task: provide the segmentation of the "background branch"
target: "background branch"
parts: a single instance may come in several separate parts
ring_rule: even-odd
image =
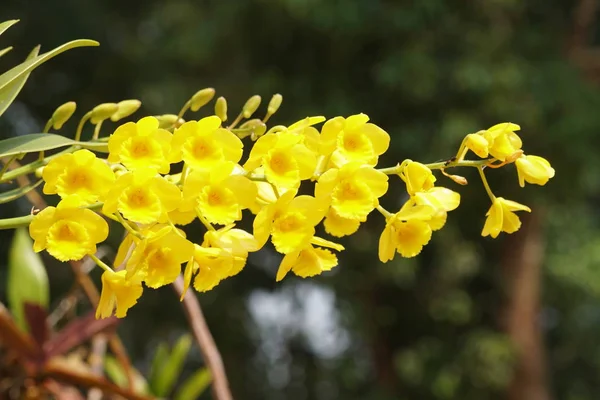
[[[187,291],[183,299],[182,304],[194,336],[199,346],[212,377],[212,388],[215,400],[232,400],[233,398],[231,394],[222,359],[207,325],[199,303],[196,297],[192,291]],[[179,276],[176,281],[172,284],[178,296],[181,297],[184,285],[182,276]]]

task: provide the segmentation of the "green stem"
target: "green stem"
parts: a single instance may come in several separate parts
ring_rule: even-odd
[[[484,167],[480,166],[477,168],[481,178],[483,184],[486,190],[486,191],[492,202],[494,202],[495,198],[495,196],[491,190],[491,189],[483,171],[483,168]]]
[[[28,215],[19,217],[12,218],[0,219],[0,230],[14,229],[16,228],[28,226],[34,218],[33,213]],[[98,203],[94,203],[86,207],[91,210],[96,210],[100,209],[103,205],[103,203],[99,202]]]
[[[8,161],[5,162],[4,165],[0,171],[0,181],[1,183],[1,178],[3,177],[8,168],[10,164],[20,156],[20,154],[16,154],[12,156],[11,156]]]
[[[12,218],[0,219],[0,230],[15,229],[20,227],[24,227],[28,226],[31,222],[34,216],[32,215],[27,215],[25,216]]]
[[[239,122],[243,119],[243,112],[239,112],[241,113],[235,118],[235,120],[226,128],[231,130],[232,129],[236,127]]]
[[[83,116],[78,125],[75,136],[75,141],[80,141],[83,128],[85,122],[91,118],[92,112],[90,111]]]
[[[387,175],[394,175],[399,174],[400,170],[400,164],[397,165],[393,167],[389,167],[380,169],[377,170]]]
[[[114,273],[114,271],[108,265],[103,262],[97,257],[93,254],[89,254],[88,256],[101,268],[105,271],[110,273]]]
[[[92,140],[97,140],[99,137],[100,132],[103,121],[100,121],[95,125]]]
[[[423,164],[430,169],[452,168],[455,167],[474,167],[479,168],[477,167],[483,166],[493,161],[492,159],[487,159],[483,160],[461,160],[463,161],[453,160],[433,163],[427,164]]]
[[[14,169],[9,171],[2,175],[0,173],[0,183],[10,181],[20,176],[35,172],[37,168],[44,166],[52,159],[57,157],[63,154],[71,153],[77,149],[77,148],[73,146],[53,155],[42,160],[37,160],[33,162]]]
[[[50,118],[43,129],[42,133],[48,133],[53,124],[53,120],[54,119]],[[45,155],[45,153],[42,149],[39,154],[39,160],[43,160]]]
[[[210,231],[214,231],[216,230],[212,225],[202,214],[199,208],[197,206],[195,209],[197,215],[199,219],[206,228]]]
[[[376,208],[385,218],[386,220],[392,217],[394,215],[388,211],[381,206],[379,204]]]
[[[124,219],[118,211],[117,213],[113,214],[115,215],[117,219],[129,233],[138,238],[143,240],[145,238],[140,233],[129,224],[129,222]]]

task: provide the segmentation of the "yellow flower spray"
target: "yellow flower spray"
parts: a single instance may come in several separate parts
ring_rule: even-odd
[[[449,213],[460,205],[460,194],[437,184],[435,171],[464,186],[466,179],[445,170],[458,167],[476,168],[491,202],[481,235],[495,238],[502,232],[513,233],[522,225],[515,211],[531,211],[527,206],[494,195],[486,179],[485,171],[515,163],[519,184],[545,185],[555,172],[545,158],[524,154],[516,123],[503,123],[465,136],[455,156],[447,161],[427,164],[408,159],[389,168],[378,168],[379,157],[389,149],[390,136],[363,114],[327,119],[321,116],[308,117],[288,126],[266,124],[282,105],[282,95],[274,95],[263,118],[255,117],[262,99],[253,95],[230,124],[226,125],[228,106],[224,96],[216,99],[213,115],[197,120],[184,121],[187,110],[194,112],[210,103],[215,94],[214,88],[199,90],[177,113],[146,117],[119,125],[107,139],[100,136],[103,121],[118,121],[139,109],[140,101],[132,100],[99,105],[82,117],[75,136],[78,141],[86,121],[94,125],[93,141],[74,146],[56,155],[45,157],[18,171],[23,174],[37,170],[44,182],[43,193],[60,195],[58,207],[47,207],[27,220],[36,252],[46,250],[60,261],[77,260],[89,255],[103,270],[102,293],[96,317],[124,316],[143,293],[143,287],[156,288],[173,282],[184,271],[184,286],[209,291],[225,279],[239,273],[244,267],[249,253],[259,251],[269,240],[282,258],[276,277],[277,282],[291,272],[303,278],[317,275],[338,266],[337,252],[345,250],[341,245],[315,235],[317,226],[323,223],[326,232],[336,238],[354,234],[376,209],[387,221],[379,241],[379,259],[385,263],[396,256],[413,257],[419,254],[435,232],[443,228]],[[109,227],[105,217],[123,226],[127,232],[114,264],[125,266],[119,272],[95,257],[96,246],[107,238]],[[392,213],[379,204],[393,180],[404,182],[409,198],[398,212]],[[199,223],[207,230],[202,243],[192,243],[177,226]],[[67,103],[48,122],[57,129],[74,113],[75,103]],[[235,226],[238,222],[251,213],[254,217],[252,233]],[[303,182],[315,181],[314,193],[299,195]],[[109,152],[104,160],[88,149]],[[251,147],[246,160],[242,160],[245,147]],[[478,159],[465,159],[471,151]]]

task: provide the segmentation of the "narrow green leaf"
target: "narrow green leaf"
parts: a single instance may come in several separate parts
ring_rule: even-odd
[[[1,35],[8,29],[13,25],[20,21],[18,19],[16,20],[10,20],[0,23],[0,35]]]
[[[0,204],[6,203],[17,199],[23,196],[41,184],[44,180],[38,180],[37,182],[30,184],[26,186],[20,187],[14,189],[0,194]]]
[[[153,392],[156,396],[163,397],[167,396],[171,392],[182,369],[187,355],[190,349],[192,342],[192,337],[188,334],[181,337],[174,346],[168,359],[157,378],[153,383]]]
[[[26,228],[20,228],[16,230],[10,250],[8,263],[7,296],[11,311],[18,325],[24,330],[28,330],[24,315],[24,305],[26,302],[34,304],[47,309],[49,300],[49,288],[48,279],[45,268],[39,255],[33,251],[33,243],[28,233]]]
[[[156,394],[156,383],[168,359],[169,355],[169,350],[167,344],[161,341],[157,347],[155,354],[152,361],[148,379],[152,393]]]
[[[128,382],[125,370],[115,357],[107,354],[104,358],[104,368],[107,376],[116,384],[121,387],[127,387]],[[138,370],[132,367],[133,381],[133,388],[135,393],[140,394],[148,394],[148,385],[145,379]]]
[[[6,86],[4,90],[0,91],[0,117],[15,99],[23,87],[27,80],[31,72],[31,71],[23,74]],[[38,44],[31,52],[28,56],[26,60],[32,59],[38,56],[40,48]]]
[[[195,400],[199,398],[202,394],[208,387],[212,381],[212,377],[210,371],[206,368],[202,368],[204,369],[200,369],[187,379],[182,385],[180,389],[175,396],[175,400]]]
[[[33,134],[22,135],[4,140],[0,140],[0,158],[6,157],[12,155],[50,150],[73,145],[77,145],[81,147],[96,151],[105,152],[108,147],[107,142],[78,142],[61,135],[45,133],[37,133]]]
[[[4,157],[19,154],[33,152],[37,152],[45,150],[50,150],[75,144],[76,142],[73,140],[60,135],[52,134],[39,133],[37,134],[33,134],[21,135],[0,141],[0,157]]]
[[[91,46],[99,46],[98,42],[91,40],[81,39],[79,40],[71,41],[48,52],[42,54],[32,59],[26,61],[18,65],[0,76],[0,98],[2,95],[4,90],[6,90],[6,86],[22,75],[29,72],[43,63],[57,55],[70,49],[78,47]]]
[[[1,50],[0,51],[0,57],[1,57],[13,49],[13,48],[14,47],[10,46],[5,48]]]
[[[124,388],[127,384],[127,378],[126,374],[124,370],[118,361],[113,357],[107,354],[104,358],[104,369],[108,377],[117,385]]]

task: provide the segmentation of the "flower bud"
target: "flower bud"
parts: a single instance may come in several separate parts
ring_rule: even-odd
[[[219,117],[223,123],[224,122],[227,121],[227,102],[225,98],[221,96],[217,100],[215,104],[215,115]]]
[[[124,100],[118,103],[118,111],[110,117],[111,121],[115,122],[121,119],[129,116],[138,110],[141,105],[141,101],[134,99],[129,100]]]
[[[174,114],[165,114],[163,115],[159,115],[154,117],[159,121],[159,128],[162,129],[167,129],[174,126],[175,125],[179,124],[183,124],[185,122],[182,118],[178,120],[178,116]]]
[[[443,169],[440,169],[441,173],[456,183],[463,186],[468,184],[468,182],[466,178],[462,176],[449,174]]]
[[[246,122],[240,126],[241,131],[246,129],[250,130],[250,134],[253,141],[265,134],[267,128],[266,124],[259,119],[253,119]],[[247,132],[244,137],[248,135]]]
[[[212,100],[215,94],[215,89],[211,88],[205,88],[195,93],[192,97],[190,101],[190,108],[193,112],[198,111],[202,107]]]
[[[119,107],[117,103],[105,103],[97,106],[92,110],[91,114],[91,118],[90,120],[92,124],[96,124],[109,118],[118,111]]]
[[[243,117],[247,119],[251,117],[258,108],[260,106],[261,100],[261,96],[257,95],[255,95],[250,98],[247,101],[243,107],[242,114],[243,112]]]
[[[71,101],[64,104],[58,107],[54,112],[52,116],[53,129],[57,130],[62,128],[62,127],[70,118],[76,110],[76,103]]]
[[[60,129],[71,117],[77,108],[77,104],[73,101],[68,101],[70,102],[64,104],[56,109],[52,115],[52,128],[56,129]]]
[[[282,103],[282,95],[280,94],[275,94],[271,99],[268,105],[267,114],[272,115],[277,112]]]

